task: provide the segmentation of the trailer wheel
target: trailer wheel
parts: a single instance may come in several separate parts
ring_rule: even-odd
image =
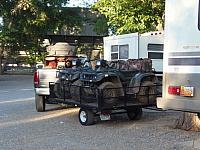
[[[94,113],[90,110],[84,109],[80,109],[79,112],[79,121],[82,125],[86,126],[94,124]]]
[[[156,96],[157,98],[156,93],[156,86],[150,81],[144,81],[141,85],[137,98],[139,101],[140,102],[145,105],[154,104],[156,104]]]
[[[127,115],[130,120],[137,120],[141,119],[143,113],[142,108],[137,108],[134,110],[129,110],[127,111]]]
[[[46,103],[45,102],[45,96],[43,96],[35,94],[35,104],[37,112],[44,112],[45,111],[45,107]]]
[[[117,100],[116,98],[117,96],[116,89],[113,88],[117,88],[116,87],[112,82],[106,82],[102,83],[99,87],[99,89],[103,90],[104,89],[108,89],[103,91],[103,97],[107,99],[104,99],[104,103],[109,105],[113,105],[115,104]],[[110,88],[112,89],[109,89]]]
[[[73,100],[79,101],[80,99],[80,87],[82,84],[83,83],[79,80],[75,80],[77,81],[73,82],[71,87],[70,88],[70,93]]]

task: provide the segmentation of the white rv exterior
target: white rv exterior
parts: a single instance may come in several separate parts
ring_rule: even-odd
[[[162,98],[157,98],[157,105],[159,108],[195,112],[200,112],[200,18],[199,14],[200,10],[200,0],[166,0],[165,17],[165,27],[164,52],[163,87],[163,93]]]
[[[121,35],[115,36],[104,37],[104,59],[109,61],[114,60],[124,60],[131,59],[146,58],[150,58],[152,59],[153,67],[156,71],[161,73],[162,72],[163,60],[163,53],[164,35],[162,31],[158,31],[160,32],[151,32],[142,34],[134,33]]]

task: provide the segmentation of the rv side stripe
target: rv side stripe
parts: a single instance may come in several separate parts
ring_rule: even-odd
[[[169,58],[168,61],[168,65],[178,65],[193,66],[200,66],[200,58]]]
[[[167,55],[169,56],[200,56],[200,52],[172,52]]]

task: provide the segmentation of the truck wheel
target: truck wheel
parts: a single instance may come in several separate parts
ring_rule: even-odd
[[[137,108],[133,110],[128,110],[127,113],[127,115],[130,120],[137,120],[141,119],[143,113],[142,108]]]
[[[156,104],[156,96],[157,98],[156,93],[156,86],[150,81],[146,81],[142,83],[138,94],[137,98],[139,101],[140,102],[145,105],[154,104]]]
[[[94,113],[90,110],[84,109],[80,109],[79,112],[79,121],[82,125],[86,126],[94,124]]]
[[[45,104],[46,106],[45,101],[45,97],[40,95],[35,94],[35,104],[37,112],[44,112],[45,110]]]
[[[78,80],[74,82],[73,82],[71,87],[70,88],[70,93],[73,100],[79,101],[80,99],[80,87],[82,84],[83,83],[79,80]]]
[[[104,103],[109,105],[113,105],[115,104],[117,100],[116,98],[117,96],[116,89],[115,90],[114,87],[115,89],[117,87],[111,82],[105,82],[103,83],[99,86],[99,89],[103,90],[103,98],[105,98],[107,99],[104,99]],[[108,88],[114,88],[110,89]],[[105,90],[106,89],[108,90]],[[115,98],[112,98],[113,97]]]

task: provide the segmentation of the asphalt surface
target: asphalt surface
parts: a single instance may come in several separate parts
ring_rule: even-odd
[[[6,75],[7,76],[0,76],[0,150],[80,150],[105,150],[107,149],[120,150],[185,150],[200,149],[200,132],[184,131],[178,129],[174,129],[173,126],[175,120],[181,114],[178,112],[163,112],[144,110],[144,114],[142,119],[138,121],[130,121],[125,114],[113,116],[111,121],[97,121],[97,124],[90,126],[81,126],[78,120],[78,108],[61,109],[61,106],[49,105],[47,107],[48,111],[41,113],[35,112],[34,95],[34,91],[32,83],[33,78],[32,76],[14,75],[10,76]]]

